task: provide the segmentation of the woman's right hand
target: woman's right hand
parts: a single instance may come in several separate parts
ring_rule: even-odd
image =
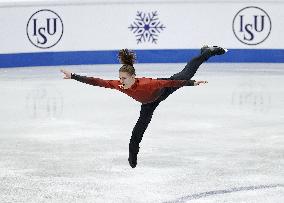
[[[64,74],[64,79],[71,79],[71,72],[67,71],[63,69],[59,70]]]

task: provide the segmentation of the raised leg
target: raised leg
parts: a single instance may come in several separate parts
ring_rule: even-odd
[[[183,70],[173,75],[168,79],[172,80],[190,80],[195,74],[198,69],[202,63],[206,61],[206,59],[203,55],[199,55],[199,56],[192,58],[186,65]]]
[[[175,74],[168,78],[159,78],[157,79],[168,80],[189,80],[193,77],[200,66],[203,62],[207,60],[206,56],[205,56],[201,54],[201,55],[198,56],[193,58],[188,62],[183,70]],[[162,89],[163,92],[159,98],[159,101],[162,101],[166,99],[167,97],[181,87],[167,87]]]
[[[228,51],[227,50],[223,48],[216,46],[211,47],[207,46],[203,46],[201,49],[200,55],[191,59],[186,65],[183,70],[175,74],[168,78],[159,78],[157,79],[168,80],[189,80],[194,76],[201,64],[208,60],[211,57],[217,55],[221,55]],[[161,101],[165,100],[168,96],[180,88],[174,87],[167,87],[162,89],[163,92],[159,99]]]

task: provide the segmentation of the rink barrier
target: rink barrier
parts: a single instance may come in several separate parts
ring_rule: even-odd
[[[118,64],[119,62],[117,58],[118,50],[103,50],[101,51],[77,51],[55,52],[46,52],[24,53],[0,54],[0,68],[19,67],[48,66],[82,65],[101,64]],[[284,63],[284,49],[230,49],[225,55],[213,57],[207,61],[211,63]],[[200,49],[164,49],[162,50],[135,50],[138,59],[138,63],[184,63],[200,53]]]

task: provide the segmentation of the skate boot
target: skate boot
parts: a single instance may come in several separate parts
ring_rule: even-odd
[[[129,152],[129,156],[128,160],[129,164],[132,168],[135,168],[137,164],[137,153]]]
[[[201,54],[207,56],[207,59],[212,56],[219,55],[221,55],[227,52],[228,50],[221,47],[216,46],[212,46],[204,45],[201,49]]]

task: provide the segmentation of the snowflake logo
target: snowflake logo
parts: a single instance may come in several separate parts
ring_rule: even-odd
[[[145,13],[137,11],[137,14],[134,22],[128,28],[134,33],[137,39],[137,44],[144,42],[151,42],[156,44],[158,39],[158,33],[160,33],[165,27],[159,20],[158,16],[157,11],[156,11],[149,13]]]

